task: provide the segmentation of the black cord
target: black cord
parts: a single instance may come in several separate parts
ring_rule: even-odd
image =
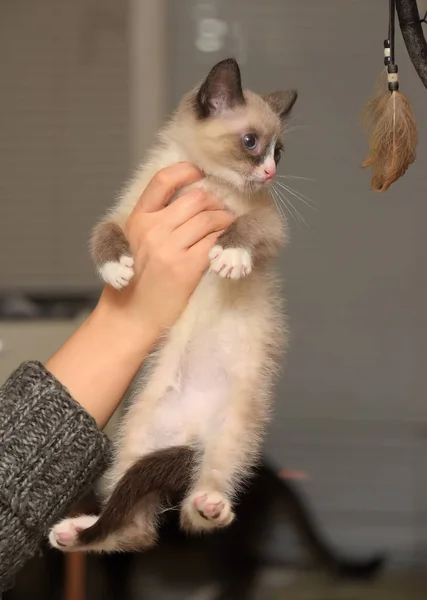
[[[389,30],[390,52],[390,64],[393,65],[395,64],[395,26],[396,4],[396,0],[389,0]]]
[[[396,9],[396,0],[389,0],[389,38],[390,58],[387,62],[388,82],[388,88],[391,93],[399,91],[398,72],[398,68],[395,62],[395,31]]]

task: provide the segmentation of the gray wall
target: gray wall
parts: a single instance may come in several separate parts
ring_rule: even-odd
[[[292,336],[286,369],[278,390],[278,407],[267,448],[279,465],[307,470],[311,479],[304,485],[329,533],[348,550],[363,551],[386,548],[396,562],[426,562],[427,526],[427,488],[424,483],[427,453],[427,406],[425,373],[427,284],[424,258],[427,253],[426,219],[427,92],[417,78],[401,44],[397,53],[402,88],[410,97],[417,117],[420,137],[418,161],[385,196],[369,192],[369,174],[358,167],[367,152],[359,114],[382,68],[382,42],[387,30],[387,3],[369,0],[241,0],[209,2],[186,1],[170,2],[169,42],[171,106],[217,60],[234,53],[242,62],[245,85],[265,91],[282,86],[296,86],[301,93],[291,126],[304,127],[290,131],[282,173],[315,179],[284,181],[317,202],[317,213],[288,194],[309,225],[304,227],[291,219],[292,241],[279,263],[285,277]],[[226,21],[228,31],[218,52],[207,53],[197,50],[197,20],[202,14]]]
[[[127,2],[111,0],[14,0],[10,2],[0,2],[0,79],[2,87],[0,97],[0,291],[14,289],[47,293],[87,291],[99,287],[88,253],[88,237],[95,221],[111,203],[128,170],[129,142],[128,108],[129,103],[128,72]]]

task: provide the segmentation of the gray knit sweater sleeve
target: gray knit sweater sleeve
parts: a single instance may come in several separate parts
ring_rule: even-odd
[[[10,586],[16,573],[27,559],[36,552],[50,527],[59,520],[105,467],[108,457],[108,439],[98,429],[93,418],[76,403],[67,391],[39,362],[24,363],[0,389],[0,593]]]

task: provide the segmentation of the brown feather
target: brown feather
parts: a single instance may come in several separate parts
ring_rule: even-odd
[[[387,190],[391,184],[404,175],[409,166],[415,161],[418,136],[414,114],[408,98],[400,92],[387,93],[376,100],[370,120],[371,125],[368,129],[369,141],[369,155],[362,165],[364,167],[372,167],[371,187],[374,191],[383,192]]]
[[[381,108],[380,110],[381,98],[388,93],[387,68],[383,68],[382,72],[377,81],[372,95],[368,101],[362,114],[363,124],[368,137],[370,136],[373,128],[380,114]]]

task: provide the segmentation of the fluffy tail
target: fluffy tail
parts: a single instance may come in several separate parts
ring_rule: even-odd
[[[376,576],[381,569],[385,561],[385,557],[381,555],[375,555],[365,560],[349,559],[339,556],[323,538],[303,499],[291,483],[283,479],[279,479],[276,474],[271,471],[271,475],[275,477],[279,493],[285,503],[287,511],[297,532],[307,548],[317,561],[321,565],[339,577],[355,579],[367,579]]]
[[[104,508],[97,522],[91,527],[79,532],[79,543],[87,545],[104,540],[107,536],[115,532],[125,524],[140,501],[149,494],[155,492],[166,494],[177,493],[185,493],[190,485],[197,456],[196,450],[186,446],[176,446],[167,448],[154,452],[139,459],[121,478]]]

